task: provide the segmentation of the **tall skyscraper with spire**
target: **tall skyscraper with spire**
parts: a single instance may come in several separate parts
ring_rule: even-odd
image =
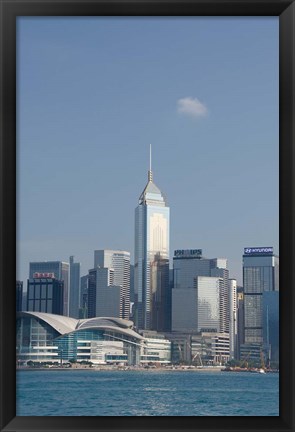
[[[135,307],[135,311],[134,318],[137,328],[164,331],[169,331],[171,316],[171,295],[169,291],[169,224],[170,210],[163,194],[153,181],[153,176],[151,166],[151,146],[150,148],[150,165],[148,173],[148,181],[142,193],[139,198],[139,203],[135,210],[135,252],[134,275]]]

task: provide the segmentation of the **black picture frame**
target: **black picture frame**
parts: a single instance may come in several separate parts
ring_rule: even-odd
[[[118,0],[73,0],[67,1],[51,0],[47,1],[1,0],[1,108],[1,147],[0,163],[1,207],[0,247],[1,279],[0,286],[1,354],[0,396],[1,402],[0,421],[1,431],[102,431],[106,430],[119,431],[135,430],[146,431],[180,430],[217,431],[238,430],[263,431],[290,431],[295,430],[294,370],[295,339],[294,324],[295,261],[294,248],[295,243],[294,212],[295,136],[294,131],[295,111],[295,1],[279,0],[141,0],[134,1]],[[279,154],[280,186],[280,285],[280,415],[276,417],[16,417],[15,327],[16,226],[16,105],[17,101],[16,84],[16,16],[94,16],[279,16],[279,53],[280,94],[279,99],[280,119],[280,149]]]

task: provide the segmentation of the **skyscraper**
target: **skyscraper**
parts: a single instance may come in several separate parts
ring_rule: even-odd
[[[74,260],[74,256],[70,256],[70,278],[69,301],[69,316],[75,318],[79,318],[80,295],[80,263],[75,263]]]
[[[217,312],[219,317],[218,321],[218,325],[211,326],[221,333],[229,333],[228,288],[228,277],[227,260],[223,258],[213,258],[215,259],[202,258],[202,249],[191,249],[185,250],[181,249],[174,252],[173,262],[174,278],[174,286],[172,290],[172,330],[177,331],[191,331],[203,327],[200,323],[205,321],[205,311],[215,319],[212,322],[216,319]],[[198,311],[203,313],[198,321]],[[203,306],[197,304],[201,302]]]
[[[279,362],[279,291],[265,291],[263,294],[263,337],[267,347],[268,347],[268,359],[272,361]]]
[[[237,358],[237,283],[236,279],[229,279],[229,323],[230,345],[230,357],[233,358]]]
[[[109,268],[104,268],[96,267],[96,268],[89,270],[88,293],[88,318],[97,317],[116,317],[120,318],[121,294],[122,287],[120,286],[114,285],[114,270]]]
[[[21,281],[16,281],[16,312],[18,312],[22,310],[23,292],[23,282]]]
[[[63,311],[60,313],[66,316],[69,316],[69,264],[65,262],[57,261],[44,261],[40,262],[30,262],[29,274],[29,278],[32,280],[34,273],[54,273],[54,278],[63,281]]]
[[[243,344],[245,339],[244,335],[245,331],[244,326],[244,294],[243,287],[239,286],[237,286],[237,359],[240,359],[240,349]]]
[[[88,317],[88,288],[89,274],[85,275],[80,278],[80,301],[79,318],[84,318],[84,319]]]
[[[120,303],[120,317],[125,319],[129,319],[130,315],[130,253],[126,251],[118,250],[105,250],[94,250],[94,268],[100,267],[101,268],[106,268],[113,269],[114,272],[112,285],[121,286]]]
[[[197,294],[197,320],[198,324],[197,331],[200,332],[220,332],[221,323],[220,314],[220,299],[221,293],[222,279],[217,277],[199,276],[195,278],[195,283]]]
[[[26,311],[43,312],[55,314],[62,315],[63,311],[63,296],[64,282],[55,278],[54,273],[34,273],[32,278],[27,281],[27,304]]]
[[[268,292],[279,291],[279,257],[273,254],[273,247],[257,247],[253,248],[244,248],[243,263],[244,306],[245,345],[255,344],[262,345],[267,343],[263,334],[263,329],[263,293]]]
[[[243,274],[244,296],[245,320],[245,343],[263,343],[262,307],[263,293],[266,291],[278,291],[279,289],[278,281],[279,269],[279,258],[273,254],[273,248],[245,248],[243,258]]]
[[[169,227],[170,211],[165,197],[159,188],[155,185],[151,168],[151,157],[150,160],[150,168],[148,172],[148,181],[142,193],[139,198],[139,203],[135,210],[135,252],[134,275],[135,307],[135,320],[136,326],[140,329],[155,330],[161,331],[169,329],[169,308],[170,304],[169,299]]]

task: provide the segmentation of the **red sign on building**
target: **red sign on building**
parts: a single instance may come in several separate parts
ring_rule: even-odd
[[[55,276],[53,272],[49,272],[43,273],[36,272],[33,274],[33,278],[54,278]]]

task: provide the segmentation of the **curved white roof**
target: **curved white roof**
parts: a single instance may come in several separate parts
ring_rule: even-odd
[[[65,316],[59,315],[40,312],[39,312],[23,311],[25,312],[21,312],[17,315],[22,316],[30,316],[34,317],[39,318],[50,325],[52,327],[61,334],[69,333],[70,332],[74,331],[77,325],[78,321],[77,319]]]
[[[98,317],[79,320],[70,317],[40,312],[23,311],[18,313],[17,316],[29,316],[38,318],[50,325],[53,328],[61,335],[84,329],[103,329],[110,330],[121,333],[140,340],[144,338],[132,329],[133,325],[132,321],[114,317]]]
[[[133,322],[129,320],[121,319],[123,318],[111,317],[95,317],[93,318],[83,319],[79,320],[77,327],[77,329],[88,327],[92,327],[101,326],[105,324],[108,325],[114,325],[121,328],[132,328],[133,326]]]

